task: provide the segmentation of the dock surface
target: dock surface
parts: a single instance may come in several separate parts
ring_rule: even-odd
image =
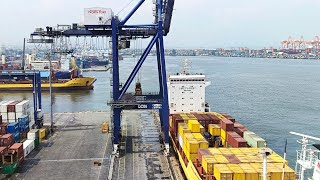
[[[156,120],[153,113],[150,111],[124,111],[121,124],[122,130],[122,134],[120,150],[120,157],[115,159],[114,166],[113,177],[112,179],[122,180],[131,179],[143,180],[144,179],[171,179],[170,169],[169,164],[166,157],[164,156],[162,144],[160,142],[160,122]]]
[[[50,179],[54,180],[59,179],[106,179],[110,163],[110,157],[112,149],[110,135],[101,133],[101,124],[109,118],[108,112],[81,112],[79,113],[68,113],[54,114],[55,123],[57,130],[51,138],[41,143],[40,148],[33,151],[26,158],[21,167],[18,168],[17,173],[13,174],[10,178],[19,179]],[[100,162],[102,166],[99,166],[94,162]]]
[[[109,176],[113,179],[135,179],[139,180],[148,179],[171,179],[170,168],[168,161],[163,152],[163,146],[160,142],[160,123],[151,111],[124,111],[122,115],[122,134],[119,158],[114,158],[111,164],[113,146],[112,143],[112,133],[107,133],[103,134],[101,131],[101,124],[106,121],[110,121],[110,116],[109,112],[87,112],[65,113],[58,113],[54,114],[54,118],[56,130],[52,137],[42,142],[39,148],[31,152],[25,159],[22,165],[17,169],[16,173],[10,176],[0,175],[0,179],[47,179],[51,180],[62,179],[81,179],[85,180],[89,179],[102,180],[106,180]],[[45,115],[45,124],[49,124],[48,119],[48,115]]]

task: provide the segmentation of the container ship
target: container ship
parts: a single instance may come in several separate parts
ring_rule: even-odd
[[[51,72],[52,82],[52,88],[55,90],[91,90],[95,87],[93,85],[96,80],[96,77],[83,77],[81,72],[78,68],[75,61],[71,59],[71,64],[68,58],[62,58],[62,63],[58,61],[51,62],[54,68]],[[22,70],[17,70],[5,68],[5,55],[2,56],[3,69],[0,73],[0,91],[29,91],[33,88],[31,79],[22,78],[14,75],[18,72],[24,73]],[[49,65],[49,61],[33,61],[32,57],[28,58],[28,65],[27,69],[30,71],[35,71],[40,72],[41,78],[41,86],[42,90],[50,90],[49,78],[50,74]],[[69,66],[69,64],[73,65],[71,70]]]
[[[236,121],[233,117],[225,113],[209,112],[210,108],[205,101],[205,89],[210,83],[203,74],[192,74],[189,72],[188,63],[185,62],[185,66],[182,72],[168,77],[168,81],[170,117],[170,134],[172,146],[177,159],[186,178],[190,180],[257,180],[265,178],[269,180],[282,180],[282,175],[284,180],[296,180],[296,176],[295,171],[288,166],[288,162],[279,155],[270,149],[266,147],[266,141],[253,132],[248,130],[245,126]]]

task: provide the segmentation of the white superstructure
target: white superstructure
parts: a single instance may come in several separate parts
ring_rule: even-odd
[[[297,150],[297,157],[296,166],[295,170],[297,177],[298,180],[311,180],[311,178],[309,178],[311,173],[313,173],[313,177],[312,180],[320,180],[320,150],[312,147],[312,146],[314,142],[312,141],[320,142],[320,138],[315,137],[299,133],[294,132],[290,132],[291,134],[302,137],[302,139],[296,141],[302,146],[301,150]]]
[[[206,79],[206,75],[200,74],[191,74],[189,71],[190,62],[184,61],[184,65],[182,72],[175,75],[170,75],[168,78],[168,91],[169,105],[170,113],[185,112],[205,112],[206,108],[205,93],[205,88],[211,83]]]

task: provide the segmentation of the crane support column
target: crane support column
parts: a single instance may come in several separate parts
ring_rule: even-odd
[[[119,96],[119,71],[119,67],[118,48],[118,26],[117,22],[115,18],[113,18],[112,21],[112,69],[113,67],[112,75],[113,79],[112,83],[113,93],[113,101],[114,101],[118,100]],[[120,126],[121,122],[120,116],[121,114],[121,109],[116,107],[113,107],[113,116],[114,130],[113,134],[114,152],[117,152],[119,143]]]
[[[163,36],[163,18],[162,14],[163,10],[163,0],[158,0],[158,37],[160,54],[161,68],[162,82],[160,85],[163,89],[162,95],[163,97],[162,109],[160,110],[162,115],[162,119],[163,129],[166,147],[167,153],[169,152],[169,140],[170,142],[169,135],[169,114],[168,95],[167,82],[165,59],[164,45]]]

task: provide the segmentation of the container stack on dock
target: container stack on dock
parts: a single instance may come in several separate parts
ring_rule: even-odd
[[[249,131],[241,124],[237,122],[234,118],[227,114],[223,113],[207,112],[209,113],[180,113],[170,115],[170,133],[174,147],[176,151],[185,174],[188,179],[237,180],[257,180],[262,179],[263,158],[259,151],[261,148],[265,148],[266,141],[253,132]],[[281,180],[284,159],[274,152],[268,158],[268,170],[269,180]],[[295,180],[295,172],[286,165],[285,172],[285,180]]]
[[[1,101],[0,104],[0,115],[2,115],[2,122],[8,123],[17,122],[19,118],[25,115],[30,115],[30,107],[28,99],[23,101]]]
[[[41,139],[45,138],[46,132],[46,128],[40,129],[34,129],[30,130],[30,123],[29,100],[23,101],[4,101],[0,102],[0,149],[2,172],[5,174],[12,174],[23,162],[25,157],[29,155],[34,149],[38,147]]]

